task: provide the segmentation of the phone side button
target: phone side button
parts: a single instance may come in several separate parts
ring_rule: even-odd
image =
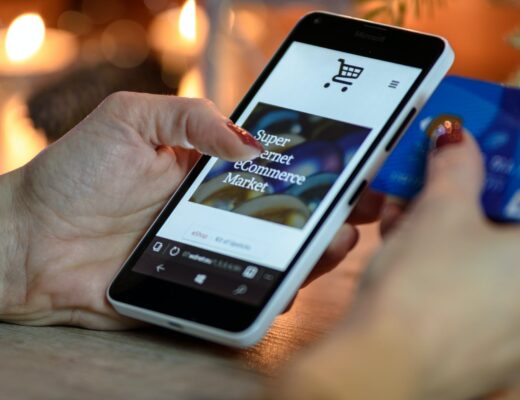
[[[351,206],[356,202],[361,194],[365,188],[367,186],[368,182],[367,180],[363,180],[363,181],[359,186],[349,201],[348,205]]]
[[[178,330],[182,330],[184,329],[183,325],[180,324],[174,321],[168,320],[167,321],[167,326],[173,329]]]
[[[389,152],[393,147],[409,124],[411,122],[417,111],[418,110],[414,107],[410,112],[405,119],[402,124],[388,143],[385,149],[386,152]]]

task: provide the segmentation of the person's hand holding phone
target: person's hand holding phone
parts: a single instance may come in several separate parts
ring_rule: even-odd
[[[111,96],[88,117],[63,138],[50,146],[26,166],[0,178],[2,189],[0,218],[2,222],[1,242],[5,249],[0,258],[0,320],[31,325],[63,324],[99,329],[127,328],[135,323],[115,313],[105,298],[105,292],[110,280],[201,153],[211,154],[229,160],[241,160],[257,157],[263,148],[248,133],[235,126],[208,101],[175,97],[127,93],[120,93]],[[316,271],[323,273],[344,256],[357,240],[356,228],[344,226]],[[368,199],[360,215],[363,220],[376,218],[380,202],[376,199]]]
[[[483,162],[477,145],[471,135],[465,135],[462,143],[443,146],[458,139],[453,135],[437,139],[437,148],[430,157],[427,187],[404,215],[394,205],[382,214],[387,215],[386,240],[383,248],[370,265],[361,286],[357,305],[344,325],[328,340],[297,361],[280,387],[275,390],[276,398],[305,400],[314,399],[450,399],[474,398],[511,383],[520,374],[520,280],[519,251],[520,227],[492,224],[484,218],[480,202],[480,195],[483,183]]]

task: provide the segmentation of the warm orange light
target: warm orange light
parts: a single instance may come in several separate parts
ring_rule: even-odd
[[[31,122],[27,116],[27,107],[22,97],[18,96],[14,96],[5,103],[0,113],[0,174],[13,170],[20,167],[28,162],[46,146],[47,142],[43,133],[34,129]]]
[[[197,39],[197,9],[195,0],[187,0],[182,7],[179,17],[179,32],[184,39],[191,42],[195,42]]]
[[[0,30],[0,77],[44,75],[54,73],[67,67],[76,60],[78,46],[76,37],[72,33],[50,28],[46,28],[43,19],[37,14],[29,13],[18,16],[7,29]]]
[[[182,78],[179,84],[178,95],[183,97],[200,98],[205,97],[203,78],[200,69],[195,67],[188,71]]]
[[[150,26],[149,33],[149,38],[151,46],[154,50],[158,51],[163,60],[163,64],[168,71],[183,71],[189,66],[194,64],[205,47],[209,31],[209,20],[204,8],[198,6],[195,0],[187,0],[182,7],[177,7],[166,10],[155,17]]]
[[[249,10],[245,9],[243,10],[238,10],[236,13],[234,23],[235,23],[235,27],[238,31],[240,35],[251,43],[258,45],[261,39],[265,36],[266,32],[266,27],[265,23],[262,18],[262,13],[256,12]]]
[[[37,14],[30,13],[23,14],[16,18],[10,25],[6,34],[5,43],[5,49],[7,58],[13,62],[22,62],[34,56],[41,48],[45,39],[45,25],[43,19]]]

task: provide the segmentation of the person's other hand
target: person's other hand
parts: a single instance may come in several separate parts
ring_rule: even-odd
[[[388,234],[383,248],[371,264],[362,283],[356,305],[346,325],[324,343],[296,362],[277,391],[285,394],[278,397],[303,400],[314,399],[354,399],[376,398],[397,399],[465,399],[480,395],[506,384],[520,373],[520,231],[518,227],[492,224],[484,218],[481,208],[480,195],[483,183],[483,162],[478,148],[471,136],[465,134],[463,142],[441,147],[433,152],[430,159],[427,184],[423,192]],[[458,140],[453,137],[438,139],[440,144]]]
[[[50,146],[25,167],[9,175],[15,189],[16,216],[22,219],[16,243],[19,252],[24,252],[23,265],[8,265],[6,279],[0,287],[0,320],[31,325],[63,324],[99,329],[116,329],[130,326],[134,323],[116,314],[105,299],[105,291],[112,277],[201,153],[206,153],[230,160],[247,159],[257,156],[262,148],[250,135],[234,126],[208,101],[165,96],[125,93],[118,93],[110,97],[89,116],[63,138]],[[347,226],[340,233],[321,264],[323,273],[356,243],[357,234],[354,228]]]

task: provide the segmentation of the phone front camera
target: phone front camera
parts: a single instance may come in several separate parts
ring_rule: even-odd
[[[322,19],[320,17],[316,17],[313,21],[314,24],[317,25],[321,23]]]

